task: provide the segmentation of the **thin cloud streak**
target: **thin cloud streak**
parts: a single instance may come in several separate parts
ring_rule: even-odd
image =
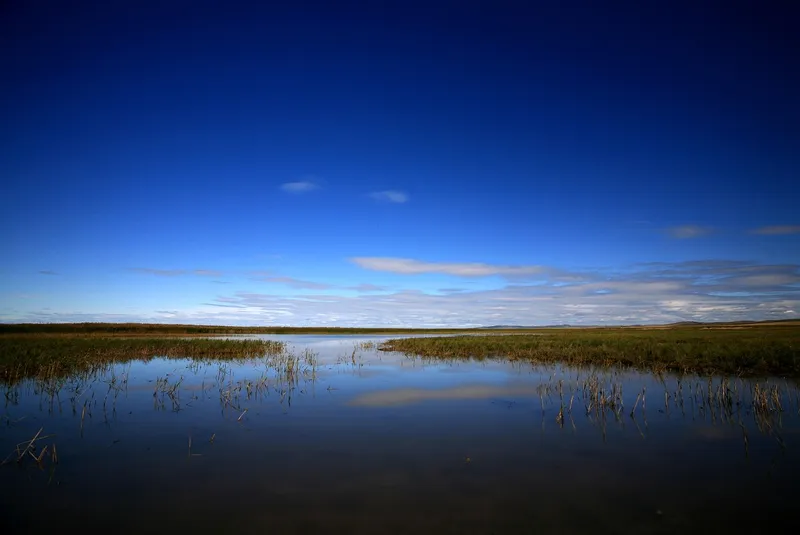
[[[579,325],[654,324],[681,321],[721,321],[800,318],[800,265],[769,265],[741,262],[705,261],[679,263],[664,263],[619,274],[605,274],[594,279],[567,284],[510,285],[497,290],[463,291],[442,295],[410,290],[386,294],[349,297],[330,295],[309,295],[298,298],[270,294],[242,293],[226,297],[225,303],[235,302],[246,306],[251,311],[263,310],[266,316],[276,318],[275,311],[281,310],[280,320],[297,325],[470,327],[497,324],[544,325],[557,323]]]
[[[138,272],[136,273],[146,274],[164,277],[172,277],[186,275],[188,270],[178,269],[167,269],[145,268],[131,268],[131,271]]]
[[[285,192],[294,194],[305,193],[313,191],[319,189],[320,186],[314,182],[310,181],[298,181],[294,182],[289,182],[281,184],[280,188]]]
[[[622,270],[604,272],[565,284],[553,279],[533,285],[510,284],[498,289],[445,293],[410,290],[349,296],[321,294],[289,295],[277,293],[239,292],[223,295],[192,309],[178,310],[166,318],[156,312],[131,315],[93,314],[82,311],[44,311],[22,314],[17,321],[146,321],[150,319],[180,323],[256,325],[422,327],[473,327],[502,324],[525,325],[571,324],[584,325],[658,324],[682,321],[723,321],[800,319],[800,264],[763,264],[742,261],[705,260],[685,262],[637,264]],[[166,302],[157,308],[163,311],[172,307]]]
[[[222,272],[217,270],[199,269],[195,269],[193,272],[194,275],[208,277],[218,277],[222,276]]]
[[[206,277],[218,277],[222,276],[222,272],[217,270],[199,269],[190,270],[184,269],[169,269],[147,268],[140,268],[131,268],[130,270],[138,273],[164,277],[174,277],[188,275],[192,275]]]
[[[544,275],[548,273],[549,268],[537,265],[523,266],[516,266],[494,265],[482,263],[446,263],[430,262],[407,258],[385,257],[354,257],[349,260],[362,268],[370,270],[412,275],[419,274],[444,274],[462,277],[513,276],[523,276]]]
[[[766,226],[754,229],[750,231],[751,234],[762,235],[773,235],[771,236],[783,235],[800,234],[800,225],[778,225],[776,226]]]
[[[395,190],[387,190],[383,191],[379,191],[370,193],[369,196],[375,200],[385,202],[401,204],[408,202],[410,199],[408,194],[404,192]]]
[[[54,276],[59,275],[59,273],[55,271],[51,270],[41,270],[37,272],[39,273],[38,274],[50,276]]]
[[[285,285],[297,289],[310,289],[323,290],[332,288],[332,285],[325,283],[303,280],[285,276],[263,276],[257,279],[258,280],[264,282],[276,283]]]
[[[713,232],[713,228],[696,225],[684,225],[682,226],[677,226],[666,229],[667,236],[677,239],[689,239],[701,237],[709,234]]]
[[[364,283],[354,286],[347,287],[346,289],[364,293],[369,292],[382,292],[387,290],[388,288],[384,286],[381,286],[367,283]]]

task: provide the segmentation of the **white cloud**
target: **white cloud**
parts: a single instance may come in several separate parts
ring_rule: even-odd
[[[373,192],[368,195],[372,198],[379,201],[395,203],[401,204],[409,201],[409,195],[405,192],[393,190],[386,190],[384,191]]]
[[[355,257],[350,259],[355,264],[365,269],[403,274],[418,274],[435,273],[466,277],[507,276],[506,277],[541,275],[547,274],[550,269],[543,266],[534,265],[524,266],[514,266],[496,265],[481,263],[437,263],[405,258],[385,257]]]
[[[697,225],[683,225],[681,226],[677,226],[666,229],[666,232],[670,237],[678,239],[688,239],[695,238],[710,234],[714,230],[710,227],[706,227]]]
[[[193,274],[198,276],[219,277],[223,274],[217,270],[201,269],[193,269]]]
[[[173,310],[168,301],[156,307],[162,311],[142,314],[111,314],[39,310],[23,314],[9,310],[0,311],[16,321],[165,321],[176,323],[309,326],[313,325],[407,327],[470,327],[495,324],[530,325],[570,324],[574,325],[667,323],[687,320],[706,321],[760,320],[797,318],[800,310],[800,266],[793,264],[761,264],[738,261],[707,260],[700,261],[638,265],[621,270],[594,274],[564,285],[551,278],[535,285],[511,284],[499,289],[452,292],[397,291],[390,293],[368,293],[348,296],[323,294],[289,295],[276,293],[230,292],[193,309]],[[462,274],[464,264],[431,264],[415,261],[399,263],[400,272],[415,273],[424,268]],[[470,276],[497,273],[497,266],[466,264]],[[278,282],[299,284],[301,288],[310,281],[274,276]],[[378,264],[396,270],[399,264]]]
[[[363,283],[358,285],[349,287],[346,289],[353,290],[359,292],[379,292],[386,291],[387,287],[367,283]]]
[[[298,181],[294,182],[290,182],[284,183],[279,187],[284,191],[290,193],[304,193],[313,191],[319,189],[319,185],[317,183],[310,181]]]
[[[331,288],[332,285],[324,283],[320,283],[311,281],[303,280],[285,276],[274,276],[268,275],[266,276],[261,276],[258,280],[265,282],[277,283],[286,285],[296,289],[313,289],[322,290]]]
[[[781,235],[800,234],[800,225],[778,225],[776,226],[766,226],[754,229],[750,232],[751,234],[766,235]]]
[[[729,279],[729,284],[739,285],[744,288],[759,287],[774,287],[800,284],[800,275],[793,275],[790,273],[767,273],[763,274],[751,275]]]
[[[217,270],[201,269],[195,269],[191,270],[183,269],[169,269],[147,268],[133,268],[130,270],[138,273],[166,277],[171,277],[189,275],[212,277],[220,277],[223,273]]]
[[[179,276],[187,274],[187,271],[182,269],[168,269],[146,268],[132,268],[132,272],[133,271],[144,274],[149,274],[157,276],[164,276],[166,277]]]

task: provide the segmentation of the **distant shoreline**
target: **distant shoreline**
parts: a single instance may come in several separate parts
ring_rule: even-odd
[[[459,328],[336,327],[244,326],[143,323],[110,323],[96,322],[74,323],[0,323],[0,334],[62,334],[85,335],[93,334],[114,335],[219,335],[242,334],[384,334],[423,333],[436,334],[484,332],[488,333],[507,332],[529,332],[601,330],[615,330],[712,329],[745,329],[749,327],[775,326],[800,327],[800,319],[749,321],[703,323],[699,322],[680,322],[668,324],[603,326],[599,325],[584,326],[564,325],[534,326],[510,326],[506,325]]]
[[[570,325],[518,326],[505,325],[457,328],[407,328],[385,327],[328,327],[324,326],[304,327],[278,326],[243,326],[143,323],[113,323],[95,322],[73,323],[0,323],[0,334],[58,334],[149,335],[153,334],[170,335],[287,334],[377,334],[426,333],[434,334],[484,332],[488,333],[505,332],[522,332],[603,330],[696,329],[744,329],[750,327],[775,326],[800,327],[800,319],[781,320],[720,322],[680,322],[668,324],[603,326],[599,325],[580,326]]]

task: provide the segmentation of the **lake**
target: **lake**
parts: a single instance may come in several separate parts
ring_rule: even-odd
[[[286,341],[288,354],[240,362],[154,359],[110,366],[96,374],[3,386],[4,404],[0,418],[0,474],[4,524],[19,533],[65,531],[129,533],[158,532],[390,533],[594,533],[759,532],[793,519],[800,463],[800,398],[796,384],[778,377],[753,380],[645,374],[632,371],[535,365],[501,361],[438,361],[378,351],[375,346],[388,337],[271,335],[251,337]]]

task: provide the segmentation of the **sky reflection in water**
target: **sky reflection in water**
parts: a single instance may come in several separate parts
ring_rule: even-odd
[[[667,376],[662,378],[631,372],[565,369],[504,362],[436,362],[376,351],[359,345],[383,337],[268,336],[286,341],[297,359],[289,373],[286,361],[266,360],[231,363],[155,360],[115,366],[99,376],[50,384],[29,382],[5,389],[0,445],[12,462],[1,467],[3,516],[20,532],[72,528],[93,531],[110,528],[125,533],[170,529],[225,532],[269,528],[281,533],[337,532],[346,533],[523,533],[536,532],[667,533],[705,529],[759,529],[765,520],[790,515],[799,460],[798,389],[779,378],[757,383],[777,387],[783,411],[753,411],[752,381],[729,381],[731,405],[719,398],[720,379]],[[41,430],[50,437],[37,442],[37,448],[57,446],[58,463],[47,453],[39,467],[31,455],[16,464],[15,447]],[[606,397],[619,384],[623,393],[614,408],[599,409],[585,386],[595,379]]]

